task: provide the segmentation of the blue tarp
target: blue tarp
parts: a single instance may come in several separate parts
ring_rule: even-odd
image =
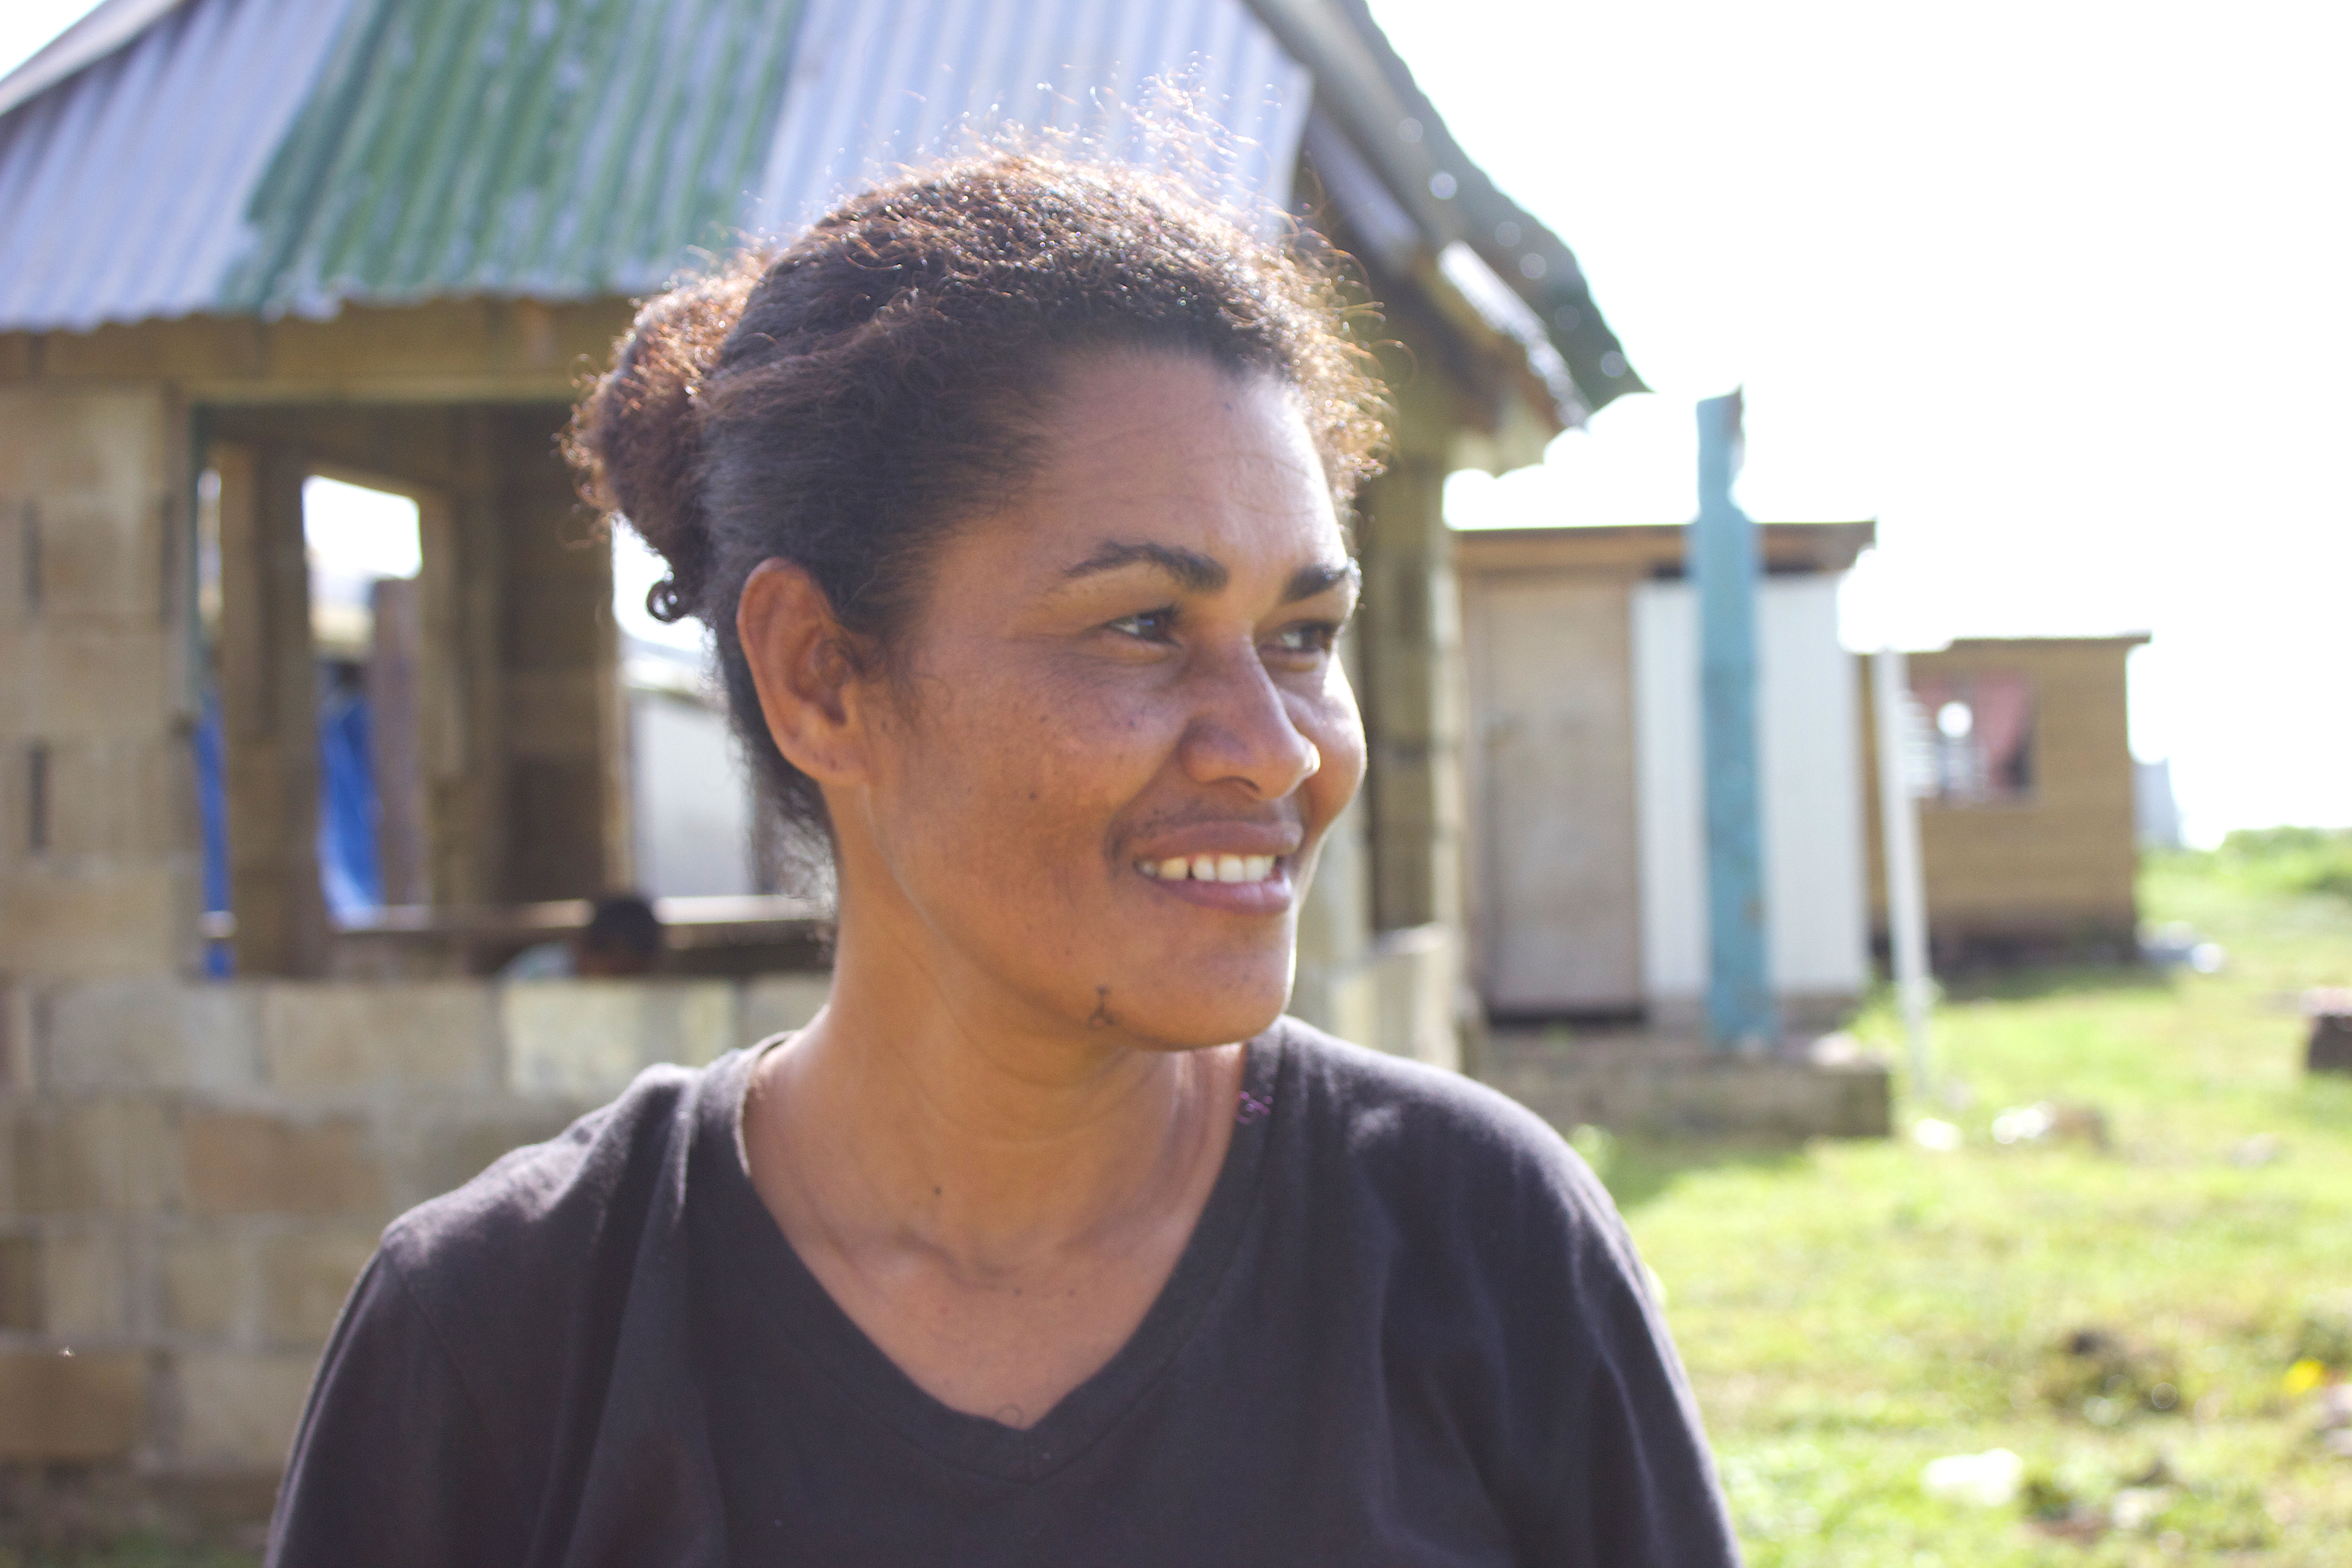
[[[330,690],[318,715],[320,794],[317,853],[329,914],[341,920],[369,912],[382,906],[383,890],[376,839],[379,807],[369,756],[369,715],[365,698],[351,690]]]
[[[365,697],[342,686],[328,687],[318,715],[320,798],[317,851],[324,899],[331,916],[342,921],[373,911],[383,904],[383,887],[377,848],[379,805],[370,759],[370,721]],[[217,698],[208,696],[194,738],[204,856],[204,895],[207,912],[226,912],[230,907],[222,727]],[[208,972],[223,976],[231,971],[226,944],[215,943],[206,963]]]

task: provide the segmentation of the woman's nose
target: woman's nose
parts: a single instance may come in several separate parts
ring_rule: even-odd
[[[1320,751],[1294,718],[1285,696],[1252,647],[1205,660],[1191,685],[1195,707],[1182,742],[1181,763],[1190,778],[1203,784],[1239,783],[1258,799],[1276,800],[1286,796],[1323,766]]]

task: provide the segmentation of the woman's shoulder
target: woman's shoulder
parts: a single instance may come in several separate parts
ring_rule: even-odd
[[[429,1314],[457,1299],[480,1300],[488,1281],[535,1282],[548,1273],[593,1272],[602,1258],[633,1256],[645,1225],[656,1219],[666,1178],[681,1175],[701,1102],[741,1065],[738,1052],[703,1068],[665,1065],[647,1068],[612,1102],[581,1116],[552,1139],[511,1150],[462,1186],[418,1205],[395,1220],[384,1233],[380,1256]]]
[[[1665,1331],[1634,1244],[1607,1189],[1559,1131],[1520,1104],[1461,1073],[1365,1049],[1294,1022],[1287,1026],[1288,1090],[1297,1098],[1285,1155],[1288,1218],[1354,1276],[1381,1279],[1387,1305],[1432,1332],[1439,1323],[1489,1346],[1517,1346],[1501,1359],[1563,1354],[1580,1364],[1667,1355]]]
[[[1562,1156],[1580,1164],[1558,1131],[1518,1102],[1463,1072],[1355,1045],[1294,1018],[1284,1018],[1281,1026],[1297,1083],[1323,1129],[1345,1135],[1359,1150],[1403,1152],[1435,1142],[1455,1159],[1483,1154],[1507,1164],[1526,1160],[1547,1165]]]
[[[1616,1229],[1614,1207],[1597,1178],[1559,1131],[1524,1106],[1465,1074],[1354,1045],[1294,1019],[1283,1021],[1294,1092],[1301,1097],[1299,1125],[1310,1158],[1331,1162],[1370,1188],[1391,1192],[1418,1211],[1477,1212],[1498,1216],[1516,1212],[1530,1221]]]

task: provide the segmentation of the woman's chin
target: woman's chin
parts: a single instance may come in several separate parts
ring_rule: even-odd
[[[1182,994],[1156,985],[1139,989],[1123,1005],[1115,991],[1103,1000],[1103,1014],[1112,1026],[1150,1049],[1191,1050],[1236,1043],[1264,1033],[1283,1013],[1289,998],[1287,965],[1281,973],[1256,984],[1244,982],[1218,986],[1186,987]]]

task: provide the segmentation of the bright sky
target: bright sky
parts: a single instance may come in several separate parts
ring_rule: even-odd
[[[2144,757],[2170,756],[2191,837],[2284,821],[2352,824],[2352,512],[2344,469],[2352,422],[2352,95],[2342,87],[2352,9],[2254,0],[2228,6],[1997,0],[1948,7],[1837,0],[1482,3],[1478,0],[1372,0],[1374,12],[1471,156],[1571,243],[1631,359],[1661,396],[1623,400],[1554,447],[1546,466],[1499,480],[1457,476],[1448,503],[1458,525],[1680,521],[1694,510],[1692,400],[1746,384],[1749,420],[1743,504],[1759,520],[1880,519],[1882,544],[1846,591],[1848,642],[1929,646],[1951,636],[2154,632],[2134,661],[2133,745]]]
[[[1929,647],[1951,636],[2154,632],[2134,663],[2133,746],[2145,757],[2170,755],[2191,837],[2284,821],[2351,824],[2352,510],[2342,468],[2352,416],[2352,95],[2341,88],[2352,8],[2257,0],[2225,6],[2004,0],[1939,8],[1863,0],[1372,1],[1374,12],[1474,159],[1574,246],[1633,363],[1662,395],[1622,400],[1535,468],[1499,480],[1457,476],[1448,507],[1459,525],[1682,521],[1694,510],[1692,401],[1744,383],[1749,401],[1745,505],[1763,521],[1879,518],[1883,543],[1846,592],[1848,641]],[[13,66],[85,8],[79,0],[11,0],[0,8],[0,71]]]

